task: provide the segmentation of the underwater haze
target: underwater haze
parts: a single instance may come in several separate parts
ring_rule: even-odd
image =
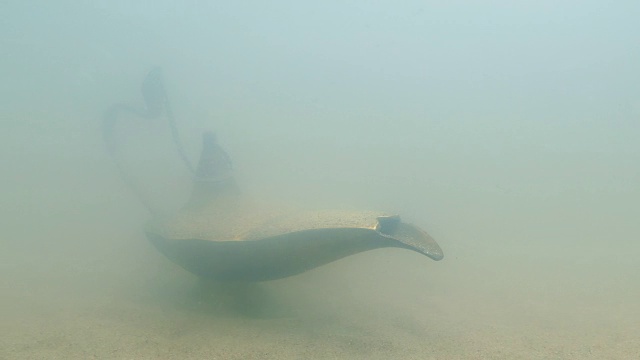
[[[7,1],[0,2],[0,157],[2,172],[0,179],[0,359],[640,359],[640,69],[640,2],[634,1],[212,1]],[[415,252],[391,248],[363,252],[292,277],[261,283],[241,297],[226,287],[208,286],[161,255],[145,238],[144,225],[152,217],[123,180],[103,141],[102,116],[113,103],[144,105],[140,87],[146,73],[160,65],[184,150],[192,162],[197,162],[203,131],[212,130],[229,154],[243,194],[262,201],[313,209],[358,209],[391,212],[429,232],[444,250],[444,259],[436,262]],[[192,179],[177,153],[166,121],[128,117],[117,130],[127,165],[158,208],[177,211],[188,199]]]

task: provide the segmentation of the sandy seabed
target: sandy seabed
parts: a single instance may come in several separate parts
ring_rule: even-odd
[[[98,233],[104,241],[87,243],[76,239],[59,239],[45,243],[6,246],[1,255],[2,275],[0,279],[1,359],[551,359],[640,359],[640,309],[638,275],[629,263],[603,264],[593,261],[567,263],[560,258],[479,254],[455,247],[441,263],[407,251],[393,249],[377,250],[347,258],[300,276],[267,283],[243,290],[201,283],[157,254],[133,226],[129,237],[107,243],[106,239],[122,233],[122,229]]]

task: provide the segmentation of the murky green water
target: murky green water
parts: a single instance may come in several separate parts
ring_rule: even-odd
[[[300,3],[186,4],[168,1],[134,3],[97,1],[90,4],[9,2],[0,5],[3,83],[0,87],[1,240],[0,263],[0,358],[131,359],[391,359],[633,359],[640,355],[638,240],[640,96],[635,2],[526,4],[476,3]],[[247,196],[312,208],[356,208],[395,212],[431,233],[446,253],[441,263],[400,249],[377,250],[350,257],[295,277],[241,289],[201,283],[162,257],[145,239],[142,226],[150,217],[122,181],[101,140],[102,111],[117,101],[143,102],[138,90],[143,76],[153,65],[161,65],[187,155],[196,160],[201,132],[211,128],[231,155],[239,182]],[[162,208],[177,209],[188,197],[191,175],[181,166],[165,122],[132,119],[120,133],[130,169]]]

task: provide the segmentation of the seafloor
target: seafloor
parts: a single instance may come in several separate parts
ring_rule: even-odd
[[[104,226],[95,234],[98,222],[70,229],[68,239],[49,237],[42,231],[37,252],[28,244],[6,246],[1,253],[0,302],[0,359],[637,359],[640,355],[640,310],[638,275],[628,263],[604,264],[596,258],[568,262],[555,255],[496,254],[449,245],[449,257],[438,263],[406,250],[378,250],[351,257],[303,275],[246,289],[197,283],[192,276],[170,264],[153,250],[132,225],[130,238],[117,238],[118,232]],[[83,237],[92,235],[102,241],[83,241]]]
[[[613,203],[626,194],[608,193],[590,197],[601,206],[572,206],[578,201],[544,198],[560,207],[552,213],[531,198],[504,195],[499,202],[496,193],[485,194],[486,199],[474,200],[473,194],[438,193],[417,197],[410,213],[441,244],[446,256],[440,263],[410,251],[384,248],[349,257],[298,276],[246,289],[198,283],[193,276],[167,261],[145,240],[142,228],[147,217],[103,155],[98,161],[71,159],[67,165],[38,153],[7,164],[0,227],[0,359],[440,359],[640,359],[640,244],[632,238],[638,233],[632,201]],[[417,212],[423,207],[434,213],[430,216]],[[16,140],[16,152],[23,143]]]

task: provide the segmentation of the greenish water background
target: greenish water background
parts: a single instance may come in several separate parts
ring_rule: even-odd
[[[0,257],[3,329],[3,358],[203,358],[430,358],[633,358],[638,355],[639,271],[640,83],[638,29],[634,22],[640,9],[635,2],[541,2],[526,5],[501,2],[327,2],[308,4],[293,2],[211,4],[204,2],[95,2],[84,4],[69,2],[6,2],[2,4],[0,123],[2,250]],[[442,263],[399,250],[380,250],[348,258],[301,276],[264,285],[273,302],[289,308],[293,315],[259,320],[229,312],[194,295],[195,280],[166,262],[146,242],[141,229],[148,216],[123,184],[103,147],[99,124],[103,110],[116,101],[140,101],[139,82],[152,65],[164,66],[169,94],[188,153],[197,156],[201,131],[212,128],[233,157],[237,174],[248,195],[315,208],[345,207],[392,211],[428,230],[446,251]],[[164,123],[134,121],[123,135],[132,166],[164,208],[177,208],[189,193],[189,174],[181,167]]]

